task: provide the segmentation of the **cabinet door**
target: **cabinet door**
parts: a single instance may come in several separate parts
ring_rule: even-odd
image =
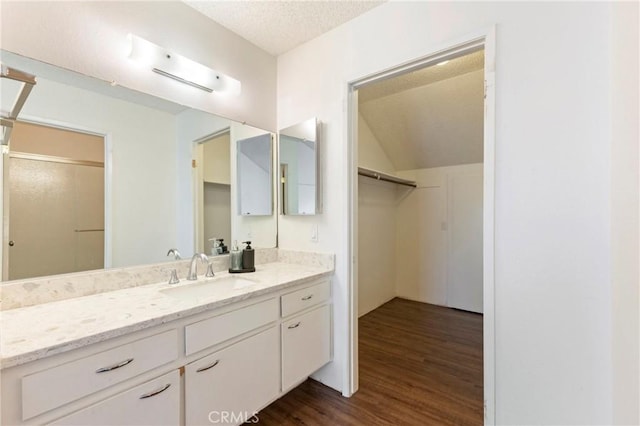
[[[141,385],[55,421],[52,425],[80,425],[84,426],[99,425],[152,425],[156,426],[167,425],[178,425],[180,421],[180,378],[178,370],[145,383]]]
[[[252,419],[253,415],[277,396],[279,391],[279,339],[277,327],[272,328],[241,341],[192,363],[185,367],[185,407],[186,425],[231,424],[240,424]]]
[[[294,318],[281,324],[282,330],[282,390],[286,391],[308,377],[311,374],[331,360],[331,338],[330,305],[326,305]]]

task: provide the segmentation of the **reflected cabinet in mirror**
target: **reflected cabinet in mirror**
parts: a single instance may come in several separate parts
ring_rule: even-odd
[[[241,215],[262,216],[269,216],[273,214],[273,195],[272,184],[273,180],[272,165],[272,135],[268,133],[237,141],[237,178],[238,200],[238,210]]]
[[[312,215],[320,213],[320,181],[319,177],[318,122],[316,117],[279,131],[279,150],[281,197],[281,213],[287,215]]]
[[[60,68],[2,50],[0,56],[3,64],[35,75],[37,80],[18,117],[7,152],[3,152],[2,208],[4,217],[1,252],[3,280],[26,278],[103,268],[131,266],[174,260],[166,255],[170,248],[177,248],[184,259],[196,252],[211,254],[213,240],[222,238],[229,247],[233,239],[250,240],[259,248],[276,247],[277,215],[261,210],[267,216],[247,217],[240,215],[236,193],[239,182],[236,171],[236,143],[243,140],[270,133],[256,128]],[[0,92],[3,114],[14,104],[16,92],[3,78]],[[274,188],[273,173],[252,174],[251,188]],[[273,205],[272,191],[259,190],[263,204]],[[171,81],[178,90],[199,90]]]

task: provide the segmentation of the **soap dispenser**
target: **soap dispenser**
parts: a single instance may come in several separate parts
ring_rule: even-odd
[[[242,253],[239,249],[236,241],[234,239],[234,243],[232,249],[230,253],[230,267],[229,272],[241,272],[243,268],[242,261]]]
[[[242,261],[243,269],[247,272],[255,272],[255,252],[251,245],[251,241],[246,241],[242,243],[247,245],[246,246],[243,251],[242,257]]]

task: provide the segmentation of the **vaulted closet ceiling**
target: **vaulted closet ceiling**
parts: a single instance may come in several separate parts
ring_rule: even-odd
[[[484,108],[483,81],[484,51],[480,51],[454,59],[443,65],[436,65],[364,87],[359,90],[359,112],[368,125],[396,170],[405,170],[475,163],[483,162],[483,112]]]

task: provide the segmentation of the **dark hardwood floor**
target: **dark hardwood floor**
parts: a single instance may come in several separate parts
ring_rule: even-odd
[[[396,298],[359,319],[359,342],[360,378],[359,391],[350,398],[345,398],[338,392],[313,380],[308,380],[258,414],[260,425],[441,425],[479,425],[483,423],[482,332],[482,315],[436,306]]]

